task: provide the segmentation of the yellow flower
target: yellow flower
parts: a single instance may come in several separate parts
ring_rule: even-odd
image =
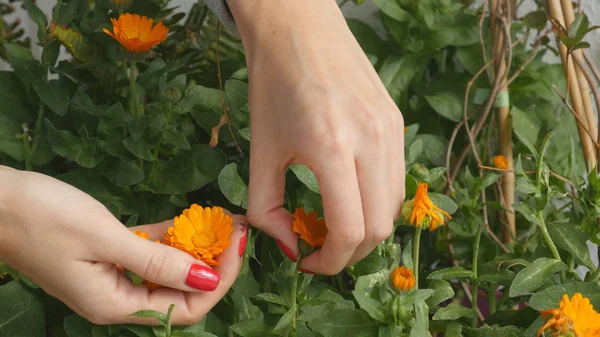
[[[328,231],[325,222],[323,218],[318,219],[318,214],[315,210],[307,214],[306,213],[303,206],[299,208],[297,208],[293,216],[293,223],[292,230],[296,233],[309,245],[313,248],[319,247],[323,245]]]
[[[164,244],[177,248],[190,254],[196,258],[201,260],[211,266],[215,266],[219,263],[214,259],[230,245],[229,237],[233,231],[233,220],[231,216],[224,213],[224,210],[220,207],[204,208],[194,203],[189,209],[184,210],[182,215],[174,218],[174,226],[169,228],[167,233],[164,238]]]
[[[493,157],[493,163],[495,167],[499,169],[506,170],[508,169],[508,165],[506,157],[502,155],[498,155]]]
[[[402,208],[402,215],[405,220],[416,227],[420,227],[429,228],[431,232],[436,229],[441,225],[444,225],[445,217],[451,220],[451,216],[446,212],[437,207],[431,200],[428,195],[428,184],[421,181],[418,185],[416,194],[414,199],[405,202]]]
[[[404,266],[399,266],[394,269],[390,276],[392,284],[398,290],[407,292],[413,288],[415,284],[415,278],[413,274],[412,269],[409,269]]]
[[[559,304],[559,308],[541,311],[542,317],[551,317],[542,328],[538,331],[537,337],[541,336],[544,331],[551,328],[558,334],[566,334],[573,331],[577,337],[600,337],[600,314],[595,311],[588,298],[583,297],[581,293],[575,293],[571,299],[565,294]]]
[[[135,53],[140,53],[148,51],[149,49],[165,40],[170,31],[160,22],[153,26],[153,20],[144,16],[141,17],[136,14],[125,13],[120,15],[118,19],[111,19],[113,26],[113,32],[103,28],[103,32],[111,36],[121,44],[127,51]]]
[[[138,236],[147,240],[149,240],[149,234],[145,232],[138,231],[134,231],[134,235],[135,234]]]

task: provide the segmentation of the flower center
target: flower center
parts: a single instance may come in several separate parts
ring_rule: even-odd
[[[216,243],[217,239],[216,235],[213,231],[207,230],[204,231],[195,233],[192,238],[192,241],[194,245],[198,248],[210,248]]]

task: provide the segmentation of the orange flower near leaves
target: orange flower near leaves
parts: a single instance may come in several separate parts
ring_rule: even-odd
[[[410,291],[414,287],[416,282],[412,269],[409,269],[404,266],[399,266],[394,269],[390,276],[393,286],[398,290],[406,292]]]
[[[149,240],[149,234],[145,232],[138,231],[134,231],[134,235],[135,234],[138,236],[147,240]]]
[[[588,298],[583,297],[581,293],[575,293],[570,300],[569,296],[565,294],[559,304],[559,308],[541,311],[542,317],[546,318],[551,317],[538,332],[537,337],[541,336],[544,331],[552,328],[557,334],[564,335],[574,332],[576,337],[600,337],[600,314],[595,311]]]
[[[495,167],[499,169],[506,170],[508,169],[508,165],[506,157],[502,155],[498,155],[493,157],[493,163]]]
[[[416,227],[421,227],[428,228],[432,231],[436,230],[440,225],[444,225],[445,217],[451,219],[450,215],[435,205],[431,200],[428,194],[428,184],[421,181],[418,185],[416,194],[414,199],[406,202],[403,204],[402,211],[403,219]]]
[[[231,216],[225,213],[222,207],[204,208],[194,203],[189,209],[185,209],[182,215],[174,218],[174,226],[169,228],[163,243],[186,252],[199,259],[211,266],[215,266],[219,263],[214,259],[230,245],[229,237],[233,231],[233,220]]]
[[[315,211],[311,211],[307,215],[303,206],[299,208],[297,208],[293,216],[293,222],[292,229],[295,233],[299,234],[300,238],[313,248],[320,247],[324,244],[325,238],[328,232],[324,218],[318,218],[318,213]]]
[[[113,26],[113,32],[103,28],[104,32],[112,37],[116,40],[128,51],[134,53],[141,53],[146,52],[151,48],[165,40],[170,30],[160,22],[153,26],[153,19],[135,14],[126,13],[120,15],[118,19],[111,19]]]

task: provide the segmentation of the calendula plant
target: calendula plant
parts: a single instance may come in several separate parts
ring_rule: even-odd
[[[130,314],[156,320],[157,326],[92,324],[44,292],[25,275],[0,261],[0,336],[136,337],[217,336],[385,337],[468,336],[599,336],[600,271],[587,246],[599,244],[600,180],[597,170],[598,136],[591,96],[597,100],[598,73],[585,52],[587,33],[597,28],[569,1],[532,1],[376,0],[386,32],[384,38],[363,22],[348,18],[348,24],[404,117],[405,168],[406,198],[393,234],[362,260],[335,276],[314,275],[300,268],[300,261],[323,246],[328,231],[317,178],[305,165],[290,165],[286,181],[285,206],[293,216],[293,231],[299,235],[300,256],[280,251],[277,242],[265,234],[253,230],[246,245],[242,270],[231,290],[200,323],[184,327],[171,324],[172,306],[161,312],[146,310]],[[200,1],[183,14],[168,1],[59,0],[48,20],[32,0],[0,4],[2,18],[20,4],[36,24],[43,57],[35,60],[16,23],[0,19],[0,56],[8,61],[13,70],[0,72],[0,165],[49,174],[93,196],[127,227],[173,219],[173,225],[158,237],[136,231],[141,240],[151,239],[183,251],[213,267],[219,256],[231,243],[232,213],[244,213],[247,206],[250,136],[247,71],[239,38],[223,29]],[[139,287],[162,288],[122,267],[116,267]],[[542,61],[546,54],[561,56],[562,64]],[[62,47],[69,54],[67,60],[57,60]],[[524,4],[534,9],[524,13]]]

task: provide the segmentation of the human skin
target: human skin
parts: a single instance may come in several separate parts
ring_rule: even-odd
[[[322,249],[302,260],[303,271],[331,275],[364,257],[392,232],[393,222],[404,196],[403,118],[349,30],[334,0],[277,0],[261,1],[229,0],[246,52],[250,81],[250,100],[252,131],[248,218],[253,224],[275,238],[292,259],[298,255],[297,237],[291,230],[292,215],[283,208],[285,173],[289,164],[300,163],[312,169],[319,180],[329,234]],[[171,303],[176,304],[172,322],[177,325],[196,323],[224,296],[237,277],[241,264],[238,242],[245,240],[244,217],[236,216],[230,247],[219,258],[220,281],[215,291],[200,291],[190,287],[185,283],[190,266],[203,264],[184,252],[139,238],[127,229],[100,203],[77,189],[47,176],[0,166],[0,259],[22,272],[50,294],[59,298],[79,314],[96,324],[132,323],[157,324],[154,320],[135,318],[128,315],[138,310],[149,309],[165,312]],[[136,287],[115,269],[115,264],[122,265],[149,280],[170,287],[151,291],[142,286]],[[160,237],[172,223],[164,223],[133,228],[149,232],[152,240]]]
[[[321,249],[302,260],[301,269],[308,272],[332,275],[363,258],[391,234],[394,220],[404,197],[404,124],[402,115],[390,97],[371,64],[350,31],[342,14],[334,0],[271,0],[267,1],[227,0],[244,44],[249,74],[249,94],[252,140],[251,144],[248,216],[250,223],[274,237],[284,252],[294,261],[298,255],[297,237],[291,230],[292,216],[283,207],[286,170],[290,163],[305,164],[318,178],[323,199],[324,215],[329,233]]]

